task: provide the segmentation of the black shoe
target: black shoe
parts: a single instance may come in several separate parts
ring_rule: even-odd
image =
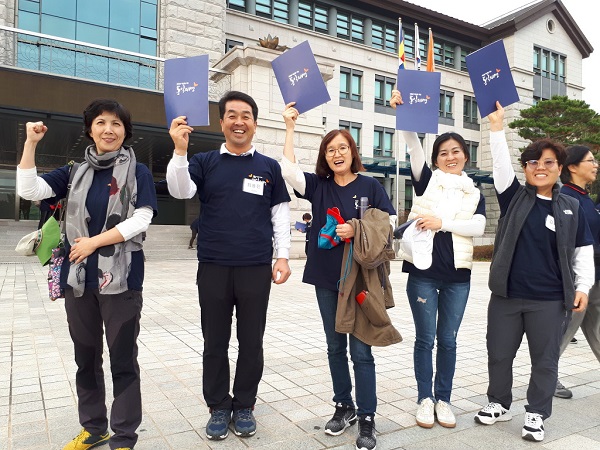
[[[574,337],[573,337],[570,342],[572,344],[577,344],[578,340]]]
[[[374,415],[359,416],[359,426],[358,424],[359,431],[358,436],[356,442],[356,450],[376,450],[376,432],[374,419]]]
[[[356,411],[354,407],[349,405],[345,405],[341,403],[336,403],[336,410],[332,418],[327,423],[325,426],[325,433],[331,435],[336,436],[342,434],[346,428],[354,424],[357,420]]]

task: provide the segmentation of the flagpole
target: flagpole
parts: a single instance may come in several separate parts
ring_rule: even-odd
[[[418,25],[416,22],[414,25],[415,32],[414,30],[415,38],[414,36],[415,48],[415,69],[417,70],[421,70],[421,64],[420,45],[419,30]]]
[[[396,225],[399,225],[400,213],[399,184],[399,152],[400,144],[399,133],[395,130],[396,141],[395,146],[396,177],[395,183],[396,215]],[[404,35],[403,35],[401,18],[399,17],[398,21],[399,25],[398,40],[398,69],[405,69]],[[398,88],[397,84],[395,88]]]

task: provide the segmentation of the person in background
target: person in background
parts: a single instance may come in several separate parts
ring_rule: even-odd
[[[108,443],[111,449],[134,449],[138,436],[136,431],[142,419],[142,410],[137,340],[140,330],[144,260],[141,237],[157,212],[157,201],[152,174],[145,165],[137,162],[133,149],[123,143],[132,137],[131,115],[117,100],[99,99],[91,102],[83,112],[84,133],[93,143],[86,148],[83,161],[75,173],[69,190],[70,165],[65,166],[38,177],[35,162],[35,149],[48,130],[42,122],[27,122],[23,155],[17,170],[18,195],[33,200],[52,199],[52,203],[69,195],[65,218],[66,230],[65,248],[67,255],[61,269],[61,287],[65,289],[65,307],[77,365],[76,383],[79,418],[83,430],[62,450],[83,450]],[[114,434],[109,437],[103,366],[103,337],[105,333],[108,346],[113,384],[113,399],[110,416],[110,426]]]
[[[198,230],[198,263],[197,282],[204,342],[203,361],[203,395],[212,415],[206,426],[206,436],[212,440],[226,439],[231,420],[235,434],[244,438],[256,434],[256,422],[253,411],[264,365],[263,342],[271,284],[283,284],[291,274],[288,262],[290,245],[290,199],[278,162],[259,153],[252,143],[257,127],[258,107],[253,98],[243,92],[229,91],[219,101],[220,124],[226,140],[219,150],[199,153],[187,159],[189,136],[193,131],[182,115],[174,119],[169,130],[176,148],[167,168],[168,190],[174,198],[185,199],[198,195],[201,205]],[[233,396],[230,395],[230,372],[228,352],[234,307],[236,311],[239,350],[233,386]],[[273,242],[277,258],[272,265]]]
[[[303,282],[314,285],[318,304],[322,319],[327,343],[327,351],[334,393],[335,413],[325,426],[325,434],[338,435],[358,420],[359,426],[356,448],[370,450],[376,447],[375,418],[377,404],[375,364],[371,347],[351,334],[339,333],[335,331],[338,290],[344,247],[339,245],[329,249],[318,248],[318,232],[326,222],[328,208],[338,207],[343,219],[347,221],[359,217],[359,199],[367,196],[370,206],[388,212],[392,225],[396,218],[394,209],[385,191],[379,182],[373,178],[358,173],[364,170],[354,139],[347,130],[333,130],[326,134],[320,145],[316,166],[316,173],[303,172],[296,162],[293,145],[295,125],[299,112],[289,103],[283,113],[286,129],[286,136],[281,164],[284,178],[295,191],[297,196],[311,202],[313,218],[309,236],[307,256]],[[336,233],[342,239],[353,239],[354,229],[349,223],[337,224]],[[355,380],[356,408],[352,396],[352,384],[347,357],[348,345],[353,364]]]
[[[198,217],[191,223],[190,228],[192,233],[191,240],[190,238],[188,249],[193,249],[193,245],[195,240],[196,240],[198,232],[199,219]]]
[[[583,209],[577,199],[560,192],[557,181],[566,159],[564,146],[547,139],[531,142],[519,156],[527,182],[522,186],[515,175],[503,127],[504,108],[496,101],[497,110],[488,116],[490,123],[490,141],[493,164],[493,177],[500,208],[500,215],[489,274],[490,301],[488,305],[487,340],[489,382],[487,392],[489,403],[474,416],[476,422],[487,425],[511,419],[513,372],[513,362],[525,333],[531,359],[531,372],[527,395],[526,411],[521,435],[523,439],[538,442],[544,440],[545,430],[544,421],[552,414],[552,399],[556,388],[560,343],[572,313],[584,311],[588,301],[587,293],[594,282],[593,241]]]
[[[418,392],[418,406],[415,418],[418,425],[425,428],[432,428],[436,419],[441,426],[451,428],[456,426],[456,420],[450,403],[456,364],[457,336],[469,296],[473,253],[473,237],[484,234],[486,219],[484,197],[463,170],[469,159],[469,152],[463,137],[453,132],[446,132],[437,137],[433,145],[431,163],[434,171],[427,166],[422,145],[416,133],[404,131],[403,135],[410,156],[412,184],[416,194],[408,219],[417,219],[416,229],[433,234],[430,267],[417,267],[412,255],[400,252],[398,256],[404,260],[403,271],[409,273],[406,289],[415,325],[414,368]],[[392,90],[391,107],[401,107],[403,102],[399,90]],[[433,378],[433,349],[436,342],[436,372]]]
[[[574,312],[560,344],[560,355],[573,340],[575,334],[580,327],[593,353],[600,363],[600,214],[588,193],[587,186],[596,180],[598,169],[598,163],[593,154],[587,146],[575,145],[566,149],[567,156],[560,175],[563,184],[561,192],[577,199],[589,225],[593,240],[595,271],[595,281],[589,292],[587,308],[582,311]],[[554,396],[567,399],[572,397],[572,391],[564,387],[558,379]]]
[[[303,220],[306,224],[306,228],[304,232],[305,234],[305,255],[308,255],[308,249],[311,231],[312,223],[312,215],[309,213],[304,213],[302,217]]]

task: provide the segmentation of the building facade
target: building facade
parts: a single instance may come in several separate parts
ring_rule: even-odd
[[[411,208],[412,196],[405,145],[395,127],[395,115],[388,102],[397,77],[398,18],[402,18],[407,70],[415,69],[415,56],[419,51],[425,68],[429,28],[433,32],[435,69],[441,72],[439,132],[458,131],[470,146],[471,162],[468,171],[485,194],[488,206],[488,231],[493,233],[498,213],[491,178],[491,162],[487,134],[487,121],[480,118],[464,61],[467,54],[499,39],[503,39],[521,102],[507,108],[507,121],[518,117],[520,110],[560,93],[574,99],[582,99],[582,61],[594,50],[560,0],[542,0],[481,27],[404,1],[224,0],[193,0],[164,2],[153,0],[0,0],[0,41],[5,49],[0,72],[8,82],[0,85],[0,127],[3,137],[0,143],[0,219],[24,217],[14,191],[15,168],[22,146],[24,121],[42,118],[58,133],[40,148],[40,170],[49,170],[81,155],[86,143],[79,124],[81,110],[94,96],[114,96],[131,109],[135,125],[133,146],[160,183],[172,152],[162,105],[162,71],[164,59],[209,54],[211,65],[211,127],[198,128],[194,134],[192,152],[216,149],[222,139],[215,102],[228,89],[244,90],[256,99],[259,107],[258,132],[254,143],[259,151],[280,159],[285,131],[281,115],[284,106],[270,63],[286,48],[309,40],[332,100],[302,115],[297,122],[296,150],[303,170],[313,171],[321,138],[329,129],[347,128],[355,138],[369,175],[378,178],[400,211]],[[188,223],[199,207],[194,201],[175,201],[159,188],[161,203],[160,223]],[[521,172],[517,163],[518,149],[526,144],[513,130],[507,133],[517,173]],[[295,221],[310,207],[305,201],[292,198]],[[280,50],[263,48],[257,43],[269,36],[278,38]],[[423,146],[429,154],[435,135],[422,135]],[[415,23],[421,32],[415,37]],[[31,86],[44,87],[41,93]]]

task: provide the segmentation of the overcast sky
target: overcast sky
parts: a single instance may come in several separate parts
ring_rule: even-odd
[[[586,88],[583,93],[583,98],[596,112],[600,114],[600,87],[598,77],[600,73],[600,24],[598,20],[598,15],[590,11],[593,1],[581,0],[562,0],[562,2],[595,50],[589,57],[583,60],[583,84]],[[455,18],[479,25],[483,24],[517,9],[527,4],[536,3],[536,1],[529,2],[525,0],[503,0],[499,2],[484,2],[478,3],[471,0],[423,0],[417,1],[407,0],[423,7],[437,11]]]

